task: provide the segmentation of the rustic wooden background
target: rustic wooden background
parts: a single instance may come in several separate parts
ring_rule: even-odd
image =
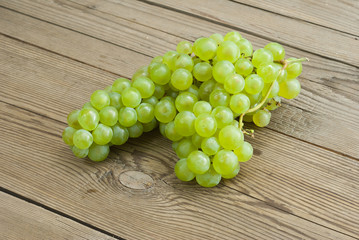
[[[185,0],[181,1],[157,0],[0,0],[0,187],[0,239],[258,239],[359,239],[359,0],[275,0],[271,1],[257,0]],[[130,78],[137,68],[149,63],[151,58],[173,49],[180,40],[194,41],[197,37],[237,30],[258,48],[273,40],[284,45],[288,56],[309,57],[311,62],[305,64],[301,80],[303,89],[300,96],[294,100],[284,102],[283,106],[274,112],[269,128],[256,129],[256,137],[249,140],[256,150],[252,160],[242,165],[241,174],[236,179],[224,181],[217,188],[204,189],[193,183],[183,183],[176,179],[173,170],[176,159],[169,142],[156,131],[112,150],[108,161],[93,163],[85,159],[76,159],[61,139],[61,133],[66,125],[66,116],[71,110],[79,108],[87,101],[94,90],[103,88],[120,76]]]

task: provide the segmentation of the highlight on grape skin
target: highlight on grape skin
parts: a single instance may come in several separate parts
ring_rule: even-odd
[[[195,181],[203,187],[213,187],[219,184],[221,180],[234,178],[240,171],[240,164],[249,161],[253,154],[253,147],[246,139],[249,135],[253,135],[254,130],[245,128],[244,123],[251,122],[258,127],[265,127],[270,123],[271,112],[281,106],[281,98],[290,99],[296,98],[302,89],[298,78],[302,71],[302,62],[309,59],[285,58],[285,50],[281,44],[273,42],[254,50],[252,44],[237,32],[229,32],[225,36],[216,33],[208,37],[202,37],[193,42],[183,41],[177,44],[176,51],[169,51],[163,55],[154,57],[148,66],[142,67],[134,73],[131,79],[119,78],[111,85],[95,91],[81,109],[73,110],[67,117],[68,126],[63,130],[62,137],[65,144],[69,145],[74,155],[79,158],[88,158],[93,161],[98,162],[106,159],[112,145],[123,145],[130,139],[139,137],[145,132],[149,132],[158,127],[162,135],[172,141],[172,147],[178,157],[173,171],[179,180],[186,181]]]

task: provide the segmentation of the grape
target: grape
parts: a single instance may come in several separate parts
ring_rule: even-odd
[[[233,74],[226,78],[224,82],[224,88],[227,92],[231,94],[235,94],[241,92],[244,88],[245,84],[245,80],[244,79],[241,75],[237,74]]]
[[[271,85],[272,84],[274,84],[268,98],[272,98],[278,95],[279,89],[280,91],[279,85],[277,81],[273,82],[275,83],[272,83],[264,84],[264,87],[262,91],[262,96],[265,97]]]
[[[123,90],[124,90],[130,87],[131,86],[131,82],[127,79],[123,78],[117,78],[119,79],[115,80],[112,86],[112,91],[115,92],[119,93],[121,94]]]
[[[88,148],[84,149],[80,149],[75,146],[72,146],[71,149],[74,155],[79,158],[83,158],[87,157],[89,150]]]
[[[76,131],[76,129],[72,127],[66,127],[63,132],[62,134],[62,138],[65,144],[68,144],[66,145],[72,146],[73,144],[73,136]]]
[[[230,62],[226,60],[221,60],[223,61],[218,61],[214,66],[212,72],[214,78],[217,82],[222,83],[223,83],[226,78],[234,73],[235,71],[234,65]]]
[[[125,107],[121,108],[118,115],[119,121],[120,124],[125,127],[129,127],[133,125],[137,122],[137,114],[135,109],[128,107]]]
[[[281,102],[281,98],[278,96],[276,96],[268,100],[267,105],[266,104],[265,108],[271,111],[276,109],[280,106]]]
[[[233,32],[229,32],[225,35],[224,40],[225,41],[231,41],[235,43],[241,40],[242,37],[240,33],[235,31],[231,31]]]
[[[181,90],[185,90],[189,88],[192,84],[193,82],[193,78],[191,72],[185,69],[184,69],[181,68],[174,71],[171,77],[171,83],[176,89]]]
[[[217,122],[215,118],[211,115],[207,113],[202,113],[204,114],[199,115],[195,121],[195,129],[198,135],[202,137],[209,137],[216,133],[217,127]]]
[[[183,92],[179,94],[176,99],[175,102],[176,109],[180,112],[185,111],[192,111],[193,109],[193,107],[198,100],[196,96],[192,93],[188,92]]]
[[[194,145],[195,146],[198,148],[202,147],[201,146],[201,143],[203,139],[201,136],[196,133],[194,134],[193,134],[191,138],[192,142]]]
[[[264,127],[268,125],[270,121],[271,115],[272,114],[268,111],[264,110],[260,110],[254,114],[253,117],[253,122],[254,122],[256,126],[260,127]]]
[[[220,130],[219,135],[219,142],[220,144],[224,149],[233,150],[237,148],[242,144],[244,137],[242,131],[238,128],[232,125],[228,125],[226,126]]]
[[[239,147],[234,150],[234,152],[238,158],[238,161],[241,162],[245,162],[249,160],[252,157],[253,153],[253,149],[251,144],[245,141],[239,146]]]
[[[230,108],[234,113],[241,114],[247,111],[250,107],[250,100],[245,94],[241,93],[233,95],[232,96],[230,100]]]
[[[73,143],[77,148],[82,149],[86,149],[90,147],[93,142],[93,138],[92,134],[88,131],[83,129],[79,129],[81,130],[77,130],[73,135]]]
[[[174,71],[176,69],[182,68],[187,70],[191,72],[192,72],[194,64],[192,59],[189,55],[185,54],[180,54],[175,61]]]
[[[122,91],[121,98],[124,105],[124,106],[134,108],[138,106],[141,102],[141,93],[137,89],[133,87],[130,87]]]
[[[89,149],[88,156],[90,160],[97,162],[102,161],[106,159],[110,151],[110,149],[108,145],[101,145],[93,144]]]
[[[216,41],[218,45],[222,42],[224,41],[224,37],[220,34],[218,33],[214,33],[216,34],[213,34],[209,37],[212,39]]]
[[[176,151],[177,148],[179,144],[179,141],[173,141],[171,145],[173,150]]]
[[[219,151],[221,147],[219,141],[216,137],[208,137],[210,138],[205,138],[202,140],[201,147],[202,151],[209,156],[214,155]]]
[[[187,89],[187,92],[193,93],[197,98],[198,100],[199,96],[199,88],[195,85],[191,85],[190,88]]]
[[[178,141],[182,139],[184,137],[176,130],[175,126],[175,122],[174,121],[170,121],[172,122],[167,123],[165,127],[165,135],[169,140],[174,141]]]
[[[163,63],[163,56],[158,56],[154,57],[151,61],[151,63]],[[148,72],[148,67],[147,69],[147,74]]]
[[[277,63],[274,64],[281,70],[279,70],[279,74],[277,80],[278,83],[281,83],[287,80],[287,70],[282,68],[284,67],[281,64]]]
[[[142,103],[136,108],[137,116],[137,120],[142,123],[147,123],[151,122],[154,117],[154,106],[148,103]]]
[[[93,141],[97,144],[102,145],[104,145],[110,142],[113,136],[113,133],[112,128],[103,124],[99,124],[96,129],[92,132],[93,137]]]
[[[146,77],[137,77],[132,83],[132,87],[136,88],[140,93],[142,98],[147,98],[151,97],[154,93],[155,89],[155,85],[152,80]]]
[[[166,96],[162,98],[161,101],[168,101],[174,105],[175,103],[175,98],[171,96]]]
[[[183,111],[179,113],[178,113],[174,121],[175,128],[178,133],[183,136],[190,136],[194,134],[195,132],[195,126],[196,116],[192,113],[194,112],[187,111]]]
[[[245,93],[248,98],[249,98],[251,107],[253,107],[259,103],[261,101],[262,97],[261,93],[254,94],[250,94],[246,92]]]
[[[129,137],[129,133],[127,128],[122,126],[118,124],[112,126],[113,136],[111,140],[111,143],[115,145],[121,145],[127,142],[127,141]]]
[[[244,114],[243,121],[246,122],[253,122],[253,115],[246,114],[245,116]]]
[[[136,122],[135,124],[128,128],[129,136],[129,137],[133,138],[137,138],[141,136],[143,132],[143,126],[140,122]]]
[[[175,118],[176,114],[176,110],[174,104],[174,103],[167,99],[163,99],[155,106],[155,110],[154,112],[155,116],[158,121],[163,123],[167,123],[171,121]]]
[[[214,90],[210,95],[210,100],[209,98],[210,103],[213,107],[222,106],[228,106],[230,101],[230,95],[224,90]]]
[[[196,182],[200,185],[204,187],[213,187],[217,185],[218,185],[221,180],[221,175],[219,174],[214,170],[212,164],[211,166],[207,172],[203,174],[197,174],[196,177]]]
[[[233,178],[239,173],[240,169],[240,165],[238,164],[237,168],[230,174],[226,175],[222,175],[222,178],[226,179],[230,179]]]
[[[217,58],[219,61],[222,60],[226,60],[232,63],[234,63],[240,56],[240,50],[238,47],[234,42],[230,41],[223,41],[219,46],[217,50]]]
[[[231,124],[232,125],[236,127],[237,129],[239,126],[239,122],[237,120],[233,120]]]
[[[80,112],[80,110],[74,110],[68,114],[67,118],[67,122],[69,126],[74,128],[76,129],[80,129],[81,127],[81,126],[78,121],[78,116]]]
[[[279,85],[279,90],[278,95],[287,99],[292,99],[298,96],[301,90],[301,86],[299,81],[296,79],[291,79],[284,82]]]
[[[182,158],[176,163],[175,168],[174,170],[177,177],[179,179],[183,181],[190,181],[194,179],[195,178],[195,174],[189,170],[188,166],[187,165],[187,160],[186,158]]]
[[[256,74],[251,74],[245,78],[245,91],[250,94],[255,94],[259,93],[263,90],[264,84],[263,79],[259,76]]]
[[[244,59],[240,58],[235,64],[235,69],[236,73],[242,75],[244,77],[245,77],[251,74],[253,70],[253,65],[251,61],[247,59]]]
[[[272,42],[268,44],[264,47],[264,49],[268,50],[272,53],[274,61],[279,61],[283,59],[284,59],[285,55],[285,51],[282,45],[281,45],[278,43]]]
[[[174,99],[176,99],[177,95],[178,97],[178,92],[179,90],[174,88],[170,82],[170,88],[167,92],[167,94],[166,92],[167,96],[172,97]]]
[[[208,171],[211,162],[209,158],[206,154],[201,151],[197,150],[190,153],[187,158],[187,165],[190,171],[196,174],[203,174]]]
[[[209,97],[214,88],[216,84],[216,81],[213,79],[211,79],[201,84],[201,86],[199,88],[199,93],[200,99],[205,100],[203,101],[208,101],[209,99]]]
[[[300,62],[295,62],[293,63],[289,63],[286,69],[287,73],[287,77],[288,79],[292,79],[296,78],[301,74],[302,70],[302,63]],[[288,61],[295,60],[295,58],[290,58],[286,60]]]
[[[102,90],[96,90],[91,96],[91,105],[98,110],[100,110],[105,107],[110,105],[110,99],[109,95],[106,91]]]
[[[210,114],[212,110],[212,106],[208,102],[204,101],[200,101],[196,102],[193,106],[193,112],[197,118],[200,114],[206,113]]]
[[[179,141],[177,146],[175,150],[176,153],[179,158],[184,158],[188,157],[189,154],[194,151],[198,150],[198,149],[192,142],[191,138],[185,138]]]
[[[83,106],[82,109],[93,109],[97,111],[91,104],[90,102],[86,102]]]
[[[253,51],[253,47],[251,43],[246,39],[243,38],[241,39],[236,43],[239,48],[242,55],[242,56],[247,57],[252,56]]]
[[[151,131],[158,126],[158,123],[156,119],[154,118],[150,121],[152,122],[146,123],[141,124],[143,125],[143,132],[149,132]]]
[[[138,77],[149,77],[149,68],[148,66],[144,66],[142,67],[135,72],[132,77],[132,80],[134,80]],[[154,62],[162,62],[160,61],[159,61],[157,57],[155,57],[151,62],[151,63]],[[159,57],[163,58],[160,56],[159,56]],[[128,86],[129,88],[129,85]]]
[[[257,70],[257,74],[263,79],[264,83],[271,83],[277,79],[280,69],[277,64],[271,63],[263,63],[265,64],[261,64],[261,65]]]
[[[212,67],[209,63],[205,62],[200,62],[196,64],[193,69],[193,76],[199,81],[203,82],[207,81],[212,78]]]
[[[273,57],[272,53],[268,50],[261,48],[259,49],[257,49],[253,54],[252,60],[252,64],[257,68],[262,64],[266,63],[270,63],[273,62]]]
[[[170,51],[166,52],[163,56],[163,63],[164,63],[168,66],[170,70],[174,70],[175,66],[175,62],[179,54],[175,51]]]
[[[165,130],[167,123],[161,123],[160,121],[159,125],[159,129],[162,136],[166,137]]]
[[[118,121],[118,112],[116,108],[111,106],[107,106],[107,107],[102,108],[99,114],[100,118],[100,122],[108,126],[111,126],[115,125]]]
[[[196,56],[197,56],[202,60],[206,61],[211,59],[215,56],[217,49],[218,46],[216,41],[210,38],[200,38],[195,41],[193,46],[194,48],[193,50]]]
[[[213,167],[216,172],[222,175],[228,175],[232,174],[234,170],[238,167],[239,164],[237,156],[232,152],[234,151],[226,150],[221,150],[214,156],[213,161]]]
[[[182,41],[179,43],[178,44],[176,48],[176,51],[179,53],[187,54],[191,54],[192,52],[192,43],[191,43],[188,41]]]
[[[219,83],[217,82],[213,90],[213,91],[218,90],[223,90],[224,92],[225,88],[224,90],[224,85],[221,83]]]
[[[150,98],[146,98],[142,100],[143,103],[147,103],[152,105],[155,106],[156,106],[159,101],[155,96],[151,96]]]
[[[153,94],[153,96],[157,98],[157,99],[161,99],[164,96],[165,92],[164,86],[155,84],[155,90]]]
[[[83,128],[86,130],[90,131],[94,130],[97,126],[99,122],[100,118],[98,113],[95,109],[91,108],[86,108],[81,110],[78,116],[78,121],[82,128]]]
[[[123,107],[122,99],[121,98],[121,94],[120,94],[116,92],[111,92],[109,93],[110,99],[110,106],[112,106],[116,108],[118,110]]]
[[[164,85],[168,83],[170,81],[171,77],[171,71],[169,67],[165,64],[157,63],[159,64],[155,65],[151,70],[150,68],[150,77],[152,81],[159,85]]]
[[[222,128],[227,125],[231,123],[233,120],[233,112],[227,107],[219,106],[215,108],[214,108],[211,114],[216,120],[217,124],[217,128]]]

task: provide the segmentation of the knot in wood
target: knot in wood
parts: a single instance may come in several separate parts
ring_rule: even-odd
[[[132,189],[146,189],[150,188],[153,184],[153,179],[148,175],[142,172],[136,171],[129,171],[122,173],[119,177],[119,181],[125,186]]]

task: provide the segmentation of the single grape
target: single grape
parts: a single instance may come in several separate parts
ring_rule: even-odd
[[[187,165],[187,160],[186,158],[182,158],[176,163],[175,168],[174,170],[177,177],[179,179],[182,181],[190,181],[194,179],[195,178],[195,174],[189,170],[189,169]]]
[[[130,87],[131,85],[131,84],[130,80],[123,78],[119,78],[115,80],[112,86],[112,91],[115,92],[119,93],[121,94],[123,90],[124,90]]]
[[[242,144],[244,137],[242,131],[238,128],[232,125],[228,125],[226,126],[220,130],[219,135],[219,142],[221,146],[225,149],[229,150],[233,150],[237,148]]]
[[[62,134],[62,138],[65,144],[70,145],[68,146],[72,146],[73,144],[73,136],[74,134],[77,130],[75,128],[71,127],[66,127],[63,132]]]
[[[269,89],[272,84],[274,84],[272,88],[268,98],[272,98],[278,95],[279,89],[280,91],[279,85],[277,81],[273,82],[275,83],[268,83],[264,84],[264,87],[262,91],[262,96],[265,97],[268,92]]]
[[[233,32],[229,32],[225,35],[224,40],[225,41],[231,41],[235,43],[236,43],[242,39],[242,37],[240,33],[235,31],[231,31]]]
[[[216,84],[216,81],[213,79],[211,79],[201,84],[201,86],[199,88],[199,93],[200,99],[204,100],[205,101],[209,101],[209,97],[214,88]]]
[[[230,101],[230,107],[231,109],[234,113],[241,114],[247,111],[250,107],[250,100],[245,94],[241,93],[233,95],[232,94]]]
[[[279,86],[279,90],[278,95],[287,99],[292,99],[298,96],[301,90],[301,86],[299,81],[296,79],[291,79],[284,82],[282,82]]]
[[[110,99],[109,95],[106,91],[102,90],[96,90],[91,96],[91,105],[97,109],[98,110],[100,110],[105,107],[110,105]]]
[[[138,106],[141,102],[141,95],[140,91],[133,87],[130,87],[122,91],[121,98],[124,105],[124,106],[134,108]]]
[[[78,116],[78,121],[82,128],[83,128],[86,130],[90,131],[94,130],[97,126],[99,122],[100,119],[99,114],[95,109],[91,108],[86,108],[81,110]]]
[[[164,100],[169,101],[174,105],[175,103],[175,97],[169,96],[168,95],[164,97],[160,100],[162,101],[166,101]],[[169,89],[168,91],[170,91]]]
[[[266,103],[265,108],[271,111],[277,109],[281,104],[281,98],[278,96],[276,96],[268,100],[267,105]]]
[[[273,62],[273,56],[271,52],[270,51],[263,48],[259,48],[261,49],[257,49],[253,54],[252,60],[252,64],[257,68],[262,64],[266,63],[270,63]]]
[[[116,108],[118,110],[123,107],[122,99],[121,98],[121,94],[120,94],[116,92],[111,92],[109,93],[110,99],[110,106],[112,106]]]
[[[78,121],[78,117],[80,112],[80,110],[74,110],[68,114],[67,118],[67,122],[69,126],[74,128],[76,129],[80,129],[81,127],[81,126]]]
[[[211,114],[216,120],[217,124],[217,128],[222,128],[227,125],[231,123],[233,120],[233,113],[230,108],[221,106],[217,106],[219,107],[214,108]]]
[[[158,123],[156,119],[154,118],[150,121],[152,122],[146,123],[141,124],[143,125],[143,132],[149,132],[156,128],[158,125]]]
[[[215,90],[210,94],[210,98],[209,101],[212,106],[212,107],[223,106],[228,106],[230,101],[230,95],[224,90]]]
[[[272,53],[274,61],[279,61],[283,59],[284,59],[285,55],[285,51],[282,45],[281,45],[278,43],[272,42],[268,44],[263,48],[267,50],[268,50]]]
[[[89,150],[88,148],[84,149],[80,149],[75,146],[72,146],[71,149],[74,155],[79,158],[83,158],[87,157]]]
[[[233,120],[231,124],[232,125],[236,127],[237,129],[239,126],[239,122],[237,120]]]
[[[183,69],[182,68],[175,70],[172,74],[171,79],[171,83],[176,89],[181,90],[185,90],[189,88],[192,84],[193,82],[193,78],[191,72],[186,69]]]
[[[175,51],[170,51],[166,52],[163,56],[163,63],[164,63],[171,69],[169,70],[174,70],[175,68],[175,62],[179,54]]]
[[[264,84],[264,82],[262,78],[256,74],[251,74],[245,78],[245,86],[244,88],[247,93],[251,94],[255,94],[259,93],[263,90]]]
[[[254,94],[250,94],[244,91],[244,92],[249,99],[250,101],[250,106],[251,106],[250,108],[254,107],[256,105],[261,101],[262,97],[261,93]]]
[[[155,110],[154,112],[155,116],[158,121],[163,123],[167,123],[171,121],[175,118],[176,114],[176,109],[174,103],[167,99],[165,99],[163,98],[162,100],[158,102],[159,103],[155,106]]]
[[[230,174],[226,175],[222,175],[222,178],[227,179],[231,179],[233,178],[239,173],[240,169],[240,165],[238,164],[237,168]]]
[[[222,42],[224,41],[224,37],[220,34],[218,33],[214,33],[216,34],[213,34],[209,37],[212,39],[216,41],[218,45]]]
[[[164,85],[168,83],[170,81],[171,77],[171,71],[169,67],[165,64],[157,63],[159,64],[155,65],[151,70],[150,68],[150,77],[152,81],[159,85]]]
[[[195,146],[198,148],[202,147],[201,146],[201,143],[203,139],[203,137],[202,137],[196,133],[194,134],[193,134],[191,138],[192,142],[194,145]]]
[[[224,85],[221,83],[219,83],[217,82],[213,90],[213,91],[218,90],[224,91],[225,89],[224,90]]]
[[[236,43],[240,50],[242,56],[247,57],[253,56],[252,55],[253,51],[253,47],[251,43],[246,39],[243,38],[241,39]]]
[[[288,73],[287,75],[287,71],[286,69],[282,69],[283,67],[283,65],[278,63],[276,63],[274,64],[278,67],[277,68],[281,69],[279,71],[278,79],[277,77],[277,82],[280,83],[287,81],[288,78],[287,77]]]
[[[142,100],[142,103],[148,103],[154,106],[156,106],[159,101],[155,96],[151,96],[150,98],[146,98]]]
[[[137,116],[137,120],[142,123],[147,123],[151,122],[154,117],[154,106],[148,103],[142,103],[136,108]]]
[[[151,61],[151,63],[163,63],[163,56],[158,56],[154,57]],[[148,72],[148,67],[147,69],[147,74]]]
[[[195,121],[195,129],[198,135],[199,135],[202,137],[209,137],[216,133],[217,127],[217,122],[215,118],[211,115],[207,113],[202,113],[204,114],[199,115]]]
[[[237,74],[232,74],[225,79],[224,84],[224,88],[228,93],[232,94],[236,94],[240,92],[244,89],[245,84],[245,80],[244,79],[241,75]]]
[[[260,110],[254,114],[253,117],[253,122],[254,122],[256,126],[260,127],[264,127],[268,125],[270,121],[271,115],[272,114],[268,111],[264,110]]]
[[[227,77],[232,75],[235,71],[234,65],[230,62],[226,60],[221,60],[223,61],[218,61],[214,66],[212,72],[214,78],[217,82],[221,83],[225,82],[224,81]]]
[[[300,62],[292,62],[294,63],[289,63],[286,69],[287,73],[287,77],[288,79],[292,79],[296,78],[301,74],[302,70],[302,63]],[[289,61],[297,60],[294,58],[290,58],[286,60]]]
[[[190,171],[196,174],[203,174],[208,171],[211,162],[209,158],[206,154],[201,151],[197,150],[190,153],[187,158],[187,165]]]
[[[112,126],[116,124],[118,121],[118,112],[116,108],[112,106],[109,106],[102,108],[99,114],[100,118],[100,122],[108,126]]]
[[[192,143],[192,139],[190,138],[183,138],[183,139],[179,141],[177,146],[175,150],[175,151],[177,155],[180,159],[183,158],[187,158],[190,153],[199,149]]]
[[[173,150],[176,151],[176,150],[178,146],[180,141],[173,141],[171,145]]]
[[[175,61],[174,71],[175,70],[181,68],[185,69],[191,72],[192,72],[194,64],[192,59],[191,56],[190,56],[186,54],[180,54]]]
[[[265,64],[261,64],[257,70],[257,74],[263,79],[264,83],[271,83],[276,80],[279,75],[280,68],[276,64],[272,63],[263,63]]]
[[[202,60],[206,61],[212,59],[216,54],[217,48],[218,46],[216,41],[210,38],[198,38],[194,43],[193,48],[194,46],[193,50],[196,56],[197,56]]]
[[[135,124],[128,128],[129,136],[131,138],[137,138],[141,136],[143,132],[143,126],[140,122],[136,122]]]
[[[193,76],[199,81],[203,82],[207,81],[212,78],[212,67],[209,63],[205,62],[200,62],[196,64],[193,69]]]
[[[221,175],[219,174],[214,170],[212,164],[211,166],[207,172],[203,174],[197,174],[196,177],[196,181],[200,186],[205,187],[213,187],[217,185],[218,185],[221,180]]]
[[[226,150],[221,150],[214,156],[213,161],[213,167],[216,172],[222,175],[228,175],[232,174],[234,170],[238,167],[239,164],[237,156],[232,152],[234,151]]]
[[[113,126],[112,125],[113,136],[111,140],[111,143],[115,145],[121,145],[127,142],[127,141],[129,137],[129,133],[127,128],[120,125],[121,124],[117,124]]]
[[[187,54],[187,55],[192,53],[192,43],[191,43],[188,41],[182,41],[180,42],[179,42],[176,48],[176,51],[179,53]]]
[[[153,94],[153,96],[157,98],[157,99],[161,99],[165,94],[165,91],[164,86],[156,84],[155,85],[155,90]]]
[[[93,138],[92,134],[88,131],[83,129],[79,129],[81,130],[77,130],[73,135],[73,143],[77,148],[82,149],[86,149],[90,147],[93,142]]]
[[[253,122],[253,115],[246,114],[245,116],[244,114],[243,121],[246,122]]]
[[[176,109],[180,112],[185,111],[192,111],[193,109],[193,107],[198,100],[198,99],[193,93],[187,92],[183,92],[179,94],[176,99],[175,102]]]
[[[132,83],[132,87],[136,88],[140,93],[142,98],[147,98],[151,97],[154,93],[155,89],[155,85],[152,80],[146,77],[137,77]]]
[[[194,94],[197,98],[198,100],[199,96],[199,88],[195,85],[192,84],[186,91]]]
[[[214,155],[219,151],[221,147],[219,142],[218,138],[214,137],[208,137],[210,138],[205,138],[202,140],[201,147],[202,151],[209,156]]]
[[[149,77],[149,68],[148,66],[144,66],[142,67],[135,72],[132,77],[132,80],[134,80],[138,77]],[[159,61],[157,57],[156,57],[152,59],[151,63],[154,62],[162,62],[160,61]],[[163,58],[160,56],[159,56],[159,57]]]
[[[88,157],[93,161],[98,162],[102,161],[106,159],[110,151],[110,149],[108,145],[100,145],[94,144],[89,148]]]
[[[83,105],[82,109],[93,109],[97,111],[91,104],[91,102],[87,102]]]
[[[166,137],[165,130],[167,123],[165,123],[159,122],[159,129],[162,136]]]
[[[118,115],[119,121],[120,124],[125,127],[129,127],[133,125],[137,122],[137,114],[135,109],[133,108],[128,107],[124,107],[122,108],[121,108]]]
[[[248,142],[244,141],[239,147],[234,150],[234,152],[238,158],[238,161],[241,162],[245,162],[249,160],[252,157],[253,153],[253,149],[252,145]]]
[[[239,48],[234,42],[230,41],[223,41],[219,46],[217,50],[217,57],[219,61],[222,60],[226,60],[232,63],[236,62],[240,56],[240,50]]]
[[[235,64],[235,69],[236,73],[242,75],[244,77],[245,77],[251,74],[253,70],[253,65],[251,61],[247,59],[240,58]]]
[[[99,124],[96,129],[92,132],[93,137],[93,141],[97,144],[102,145],[104,145],[110,142],[113,136],[113,133],[112,128],[103,124]]]
[[[182,139],[183,137],[177,130],[175,127],[175,123],[176,122],[172,121],[168,123],[167,123],[165,127],[165,135],[169,140],[174,141],[178,141]]]
[[[195,126],[196,116],[192,113],[194,112],[187,111],[183,111],[179,113],[178,113],[174,121],[175,128],[178,133],[183,136],[190,136],[194,134],[195,132]]]
[[[193,112],[197,118],[200,114],[201,114],[205,113],[210,114],[212,110],[212,106],[208,102],[204,101],[200,101],[196,102],[193,106]]]

